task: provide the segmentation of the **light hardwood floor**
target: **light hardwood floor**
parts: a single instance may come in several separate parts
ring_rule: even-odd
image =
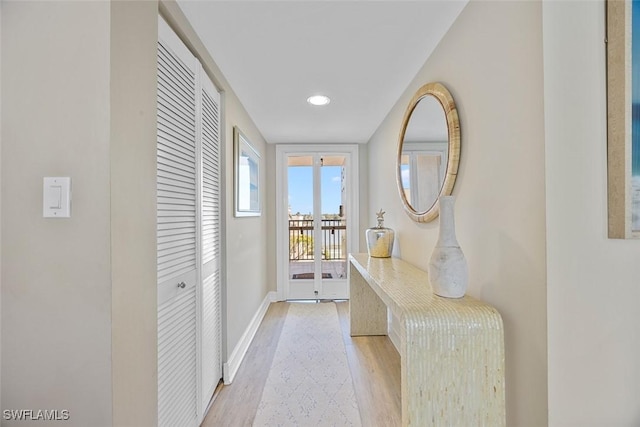
[[[400,356],[387,336],[362,337],[351,337],[349,333],[349,302],[338,302],[337,306],[347,354],[363,426],[393,427],[401,425],[400,374]],[[253,422],[274,355],[290,303],[279,302],[271,304],[245,357],[232,384],[221,388],[217,393],[213,404],[202,425],[204,427],[222,427],[251,426]]]

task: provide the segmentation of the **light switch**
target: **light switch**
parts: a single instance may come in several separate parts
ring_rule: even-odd
[[[48,195],[49,202],[48,204],[50,209],[61,209],[61,204],[62,190],[61,186],[54,185],[49,188]]]
[[[43,216],[51,218],[66,218],[70,217],[71,191],[71,186],[70,177],[45,177],[43,187]]]

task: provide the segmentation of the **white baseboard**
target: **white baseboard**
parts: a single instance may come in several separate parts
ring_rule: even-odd
[[[274,298],[275,298],[274,302],[277,301],[285,301],[285,299],[283,295],[283,291],[281,290],[280,290],[276,292],[271,292],[274,294]]]
[[[276,292],[269,292],[265,297],[241,338],[231,354],[227,362],[223,364],[223,379],[225,385],[231,384],[246,353],[257,331],[259,326],[265,315],[271,303],[277,301],[277,297]]]

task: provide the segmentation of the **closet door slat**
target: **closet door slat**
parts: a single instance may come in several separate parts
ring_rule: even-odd
[[[196,426],[198,422],[198,313],[199,309],[197,239],[198,234],[197,119],[198,103],[197,80],[198,64],[163,20],[159,19],[158,65],[157,152],[157,269],[158,291],[158,425],[163,427]]]
[[[202,170],[201,236],[202,242],[202,305],[203,309],[202,324],[202,409],[206,407],[222,375],[221,334],[221,288],[220,263],[220,161],[220,132],[219,95],[215,88],[208,79],[203,78],[201,97],[202,101],[201,144]]]

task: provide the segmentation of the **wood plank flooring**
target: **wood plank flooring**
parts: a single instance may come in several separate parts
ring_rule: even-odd
[[[351,337],[349,333],[349,302],[338,302],[337,307],[348,359],[361,416],[363,426],[395,427],[401,425],[400,374],[400,356],[388,337]],[[271,304],[245,357],[232,384],[228,386],[224,386],[218,391],[214,401],[202,425],[204,427],[243,427],[252,425],[278,342],[290,303],[285,301]]]

